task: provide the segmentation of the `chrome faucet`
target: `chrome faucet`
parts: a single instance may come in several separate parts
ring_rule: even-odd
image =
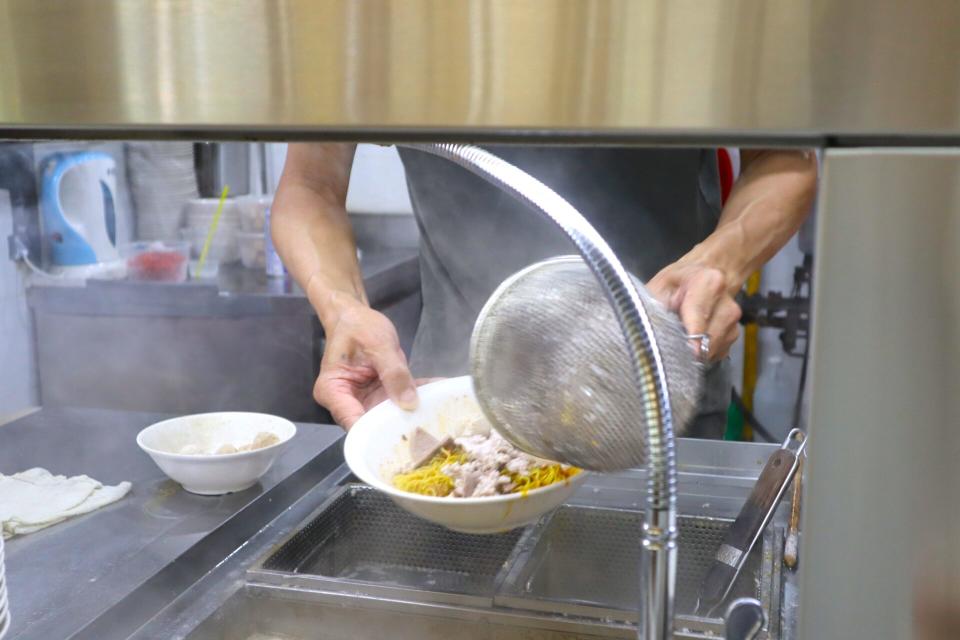
[[[459,144],[405,144],[404,146],[439,156],[459,165],[524,202],[558,226],[572,242],[603,288],[622,330],[633,368],[637,390],[643,403],[647,428],[647,494],[642,534],[641,565],[642,606],[638,635],[641,640],[669,640],[672,636],[677,558],[676,488],[677,482],[675,437],[664,368],[651,323],[628,274],[610,247],[582,215],[554,191],[528,174],[490,153],[475,146]]]

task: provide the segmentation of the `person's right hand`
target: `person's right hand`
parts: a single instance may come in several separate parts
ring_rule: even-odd
[[[318,377],[314,389],[314,396],[317,402],[328,409],[337,423],[348,430],[367,410],[389,397],[406,411],[417,408],[418,400],[415,383],[408,368],[406,358],[400,346],[396,329],[387,317],[358,301],[342,311],[332,327],[327,328],[326,343]]]

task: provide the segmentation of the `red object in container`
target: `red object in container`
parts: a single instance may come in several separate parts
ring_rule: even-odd
[[[131,257],[128,261],[128,276],[132,279],[165,282],[182,282],[186,276],[186,256],[176,251],[150,250]]]

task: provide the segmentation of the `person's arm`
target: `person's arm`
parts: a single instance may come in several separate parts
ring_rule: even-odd
[[[777,253],[800,227],[810,210],[816,190],[817,162],[813,151],[779,150],[743,150],[741,154],[741,174],[726,203],[715,231],[676,262],[664,268],[647,285],[655,296],[680,315],[689,334],[708,334],[710,341],[710,359],[723,358],[738,335],[741,310],[733,298],[749,276]]]
[[[356,254],[356,245],[345,207],[346,197],[355,146],[343,144],[289,144],[285,165],[271,211],[271,231],[274,243],[288,270],[304,290],[324,325],[336,323],[336,316],[347,302],[367,302]]]
[[[274,243],[287,268],[306,293],[324,328],[326,341],[319,375],[314,390],[316,401],[328,409],[339,424],[348,428],[370,407],[388,396],[406,409],[416,408],[416,390],[394,327],[387,318],[369,307],[356,254],[356,245],[345,205],[355,146],[343,144],[291,144],[271,212],[271,232]]]

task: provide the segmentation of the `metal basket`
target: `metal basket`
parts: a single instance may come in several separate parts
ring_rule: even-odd
[[[365,485],[348,485],[338,490],[246,574],[250,585],[292,588],[306,598],[311,594],[337,594],[346,598],[363,597],[384,601],[460,607],[489,612],[519,612],[541,616],[632,624],[638,623],[641,512],[608,507],[566,505],[527,529],[499,535],[470,535],[453,532],[406,513],[381,493]],[[677,637],[723,636],[723,620],[692,614],[698,587],[711,565],[731,523],[729,519],[688,515],[678,517],[679,539],[677,598],[677,624],[690,632]],[[770,637],[768,629],[779,629],[779,546],[774,543],[780,533],[767,530],[762,544],[753,550],[730,596],[758,599],[771,622],[760,637]]]
[[[476,395],[486,415],[501,434],[525,452],[594,470],[607,471],[641,466],[646,464],[649,432],[643,425],[647,418],[643,397],[637,393],[630,356],[621,330],[602,288],[579,256],[562,256],[533,264],[504,281],[481,310],[471,340],[471,363]],[[676,433],[682,434],[695,415],[701,390],[703,367],[697,359],[680,319],[651,297],[642,284],[634,278],[634,285],[650,318],[664,367]]]
[[[640,557],[638,539],[642,516],[639,512],[605,508],[578,506],[563,506],[554,514],[539,535],[531,552],[512,568],[496,601],[503,606],[561,614],[635,622],[640,598],[638,576]],[[710,567],[730,525],[730,520],[695,516],[679,516],[679,546],[677,577],[677,616],[690,618],[694,609],[698,588]],[[752,597],[760,600],[769,610],[772,584],[769,563],[759,546],[772,547],[772,534],[768,534],[750,556],[732,591],[731,597]],[[720,620],[710,620],[713,629],[721,629]]]
[[[348,589],[352,592],[484,606],[491,604],[498,576],[510,558],[524,531],[518,530],[496,535],[473,535],[455,532],[412,515],[396,506],[387,496],[365,485],[351,485],[339,491],[259,566],[250,571],[255,581],[297,585],[303,588],[334,590]]]

